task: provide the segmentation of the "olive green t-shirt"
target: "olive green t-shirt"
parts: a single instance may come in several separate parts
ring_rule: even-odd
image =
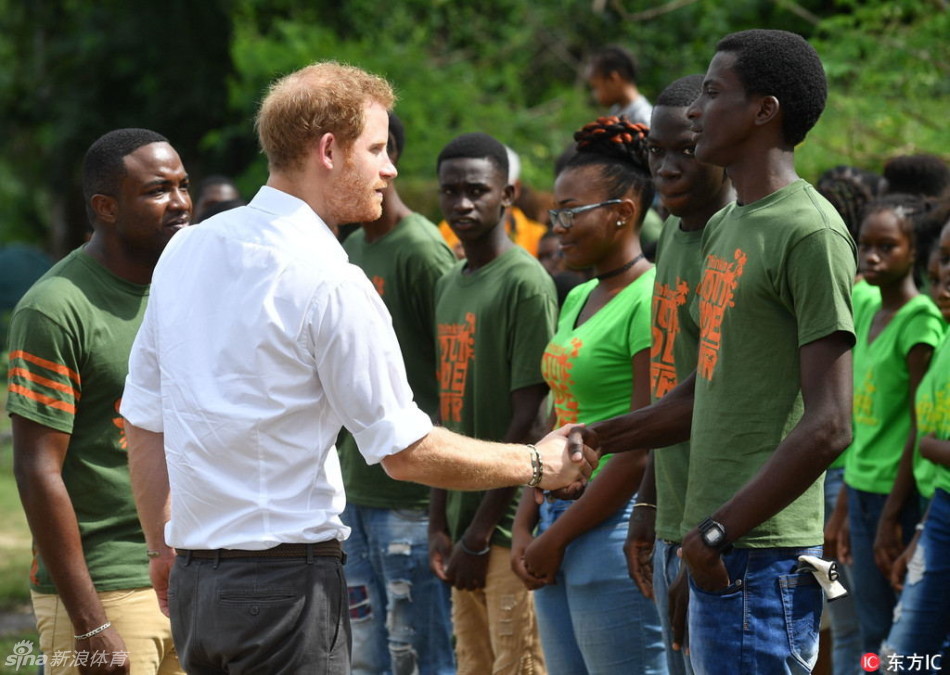
[[[149,286],[130,283],[113,274],[79,248],[51,268],[22,298],[11,317],[7,411],[70,436],[61,474],[77,517],[86,564],[97,591],[123,590],[150,586],[145,542],[132,496],[127,459],[127,442],[119,409],[132,344],[143,317]],[[57,593],[41,555],[36,558],[31,576],[32,588],[45,593]]]
[[[840,330],[853,337],[851,289],[855,272],[855,245],[836,210],[804,180],[798,180],[771,194],[748,205],[730,204],[711,218],[704,231],[702,276],[695,305],[700,331],[687,498],[682,530],[689,530],[714,512],[757,474],[804,413],[800,382],[800,348]],[[820,544],[823,539],[823,479],[819,479],[787,507],[736,541],[742,547],[802,547]]]
[[[498,441],[504,437],[512,420],[511,392],[544,382],[541,371],[541,356],[554,331],[557,312],[555,288],[550,276],[532,255],[516,245],[470,275],[464,272],[467,262],[461,261],[438,282],[436,296],[436,328],[441,424],[452,431],[483,440]],[[465,533],[485,492],[448,491],[446,513],[450,535],[456,540]],[[491,538],[494,544],[510,547],[512,525],[517,505],[516,497]]]
[[[702,263],[702,244],[703,230],[682,231],[679,217],[671,216],[664,225],[658,242],[656,274],[652,304],[651,395],[653,401],[660,399],[696,369],[699,329],[690,312],[699,282]],[[653,451],[657,508],[655,529],[658,537],[670,541],[679,541],[685,532],[681,531],[688,477],[690,442],[685,442]]]
[[[400,221],[392,231],[370,244],[361,228],[346,238],[343,246],[351,262],[363,269],[379,293],[391,316],[394,329],[406,367],[407,377],[416,402],[422,410],[431,415],[435,414],[438,404],[435,343],[432,339],[434,323],[435,283],[455,264],[456,258],[439,234],[437,227],[423,216],[413,213]],[[347,501],[357,505],[376,508],[427,508],[429,488],[420,484],[392,480],[379,463],[369,467],[361,455],[351,434],[343,429],[338,444]]]
[[[869,334],[874,316],[881,306],[880,299],[871,303],[856,317],[857,340],[853,352],[854,375],[853,440],[848,450],[844,476],[845,483],[855,489],[878,494],[888,494],[893,487],[901,457],[911,429],[909,378],[906,357],[917,344],[936,346],[943,337],[944,322],[937,308],[928,296],[919,294],[902,306],[870,344]]]

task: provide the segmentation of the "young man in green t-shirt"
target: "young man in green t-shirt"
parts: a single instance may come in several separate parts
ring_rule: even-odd
[[[72,672],[83,662],[103,668],[100,672],[182,673],[172,641],[170,626],[151,587],[146,546],[130,486],[124,423],[119,411],[132,343],[144,314],[153,268],[171,235],[190,223],[192,205],[188,191],[188,176],[177,153],[162,135],[143,129],[121,129],[107,133],[90,147],[83,162],[83,192],[93,231],[90,241],[55,265],[24,296],[11,316],[8,409],[12,417],[15,475],[37,554],[31,575],[32,599],[43,653]]]
[[[504,146],[489,135],[477,133],[460,135],[442,150],[437,163],[443,215],[462,243],[466,256],[437,284],[436,325],[441,424],[454,431],[490,441],[531,442],[531,431],[547,389],[540,371],[541,357],[555,327],[556,299],[554,285],[546,271],[530,253],[512,243],[502,227],[504,212],[511,202],[513,188],[508,182],[508,159]],[[544,672],[532,597],[510,567],[511,528],[516,507],[514,487],[481,492],[433,491],[430,507],[430,564],[439,577],[452,584],[453,619],[459,674]]]
[[[699,328],[689,312],[698,288],[703,259],[701,249],[703,232],[710,217],[736,198],[731,183],[721,167],[701,163],[695,159],[696,136],[685,113],[702,90],[702,73],[678,79],[661,92],[654,107],[647,139],[651,172],[662,204],[670,214],[661,231],[657,248],[656,273],[652,303],[651,396],[656,402],[695,371]],[[652,453],[638,492],[638,503],[631,518],[626,549],[629,571],[645,596],[655,598],[663,629],[669,670],[672,675],[692,672],[686,651],[682,646],[687,588],[685,574],[677,554],[687,487],[689,460],[689,440]]]
[[[340,518],[352,530],[344,544],[353,644],[351,670],[356,675],[371,675],[382,672],[448,675],[455,672],[451,641],[450,604],[448,589],[428,568],[428,486],[391,479],[380,464],[369,466],[360,453],[352,434],[344,430],[338,443],[347,505]],[[434,417],[438,406],[435,344],[432,338],[436,283],[457,260],[432,222],[409,208],[401,199],[392,180],[383,191],[381,218],[363,224],[342,244],[351,262],[363,269],[389,310],[415,401],[423,411]],[[387,151],[395,167],[404,147],[405,129],[397,116],[390,112]]]
[[[702,240],[703,269],[693,313],[700,328],[696,373],[648,408],[591,427],[607,452],[640,447],[662,448],[691,438],[688,483],[682,523],[682,555],[690,576],[689,636],[692,666],[697,673],[808,673],[816,660],[821,591],[815,578],[799,569],[799,555],[820,555],[822,539],[822,473],[850,441],[852,316],[850,291],[855,270],[855,246],[835,209],[794,172],[794,150],[821,115],[826,97],[826,81],[819,57],[802,37],[782,31],[748,30],[722,38],[706,74],[701,95],[689,108],[698,160],[726,168],[738,199],[710,219]]]

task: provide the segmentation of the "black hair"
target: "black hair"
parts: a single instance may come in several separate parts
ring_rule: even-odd
[[[405,130],[403,124],[397,115],[393,112],[389,110],[389,139],[387,143],[387,151],[391,157],[401,157],[404,148],[405,140]]]
[[[198,190],[199,195],[209,188],[219,185],[227,185],[237,190],[237,186],[233,179],[221,174],[213,174],[206,177],[199,183]]]
[[[90,223],[94,222],[95,216],[90,203],[91,198],[97,194],[117,196],[122,178],[126,175],[124,158],[141,147],[152,143],[169,142],[165,137],[151,130],[136,128],[124,128],[111,131],[98,138],[89,148],[84,157],[82,167],[82,190],[87,213]]]
[[[670,84],[660,93],[655,102],[655,107],[663,106],[672,107],[689,107],[696,98],[700,95],[704,78],[704,74],[700,73],[683,77],[676,80]]]
[[[638,73],[638,64],[633,54],[624,47],[617,45],[610,45],[598,51],[590,59],[590,72],[604,77],[613,72],[617,72],[621,78],[636,85]]]
[[[507,186],[509,166],[507,151],[502,143],[490,135],[479,132],[463,134],[450,141],[442,150],[438,156],[437,163],[437,171],[445,160],[458,159],[485,158],[492,162],[500,172]]]
[[[818,54],[806,40],[797,34],[779,30],[752,29],[727,35],[717,43],[717,52],[728,52],[735,56],[734,68],[747,93],[776,97],[780,104],[782,131],[785,142],[792,146],[799,144],[821,117],[827,97],[827,80]]]
[[[204,208],[202,212],[195,214],[195,224],[202,222],[220,213],[246,205],[243,199],[232,199],[223,201],[215,202]]]
[[[575,132],[576,153],[567,160],[563,170],[592,166],[600,167],[602,182],[610,199],[622,199],[632,190],[637,196],[638,215],[637,228],[641,225],[654,198],[655,189],[649,169],[646,139],[649,129],[643,124],[629,122],[625,117],[608,116],[599,118]]]
[[[903,193],[931,197],[940,197],[945,195],[950,185],[950,168],[945,161],[936,155],[923,153],[923,154],[897,156],[886,162],[883,171],[884,177],[887,181],[887,193]]]
[[[857,240],[863,212],[867,204],[879,195],[880,176],[850,166],[840,165],[824,172],[817,181],[816,188],[820,194],[826,198],[839,213],[852,237]]]

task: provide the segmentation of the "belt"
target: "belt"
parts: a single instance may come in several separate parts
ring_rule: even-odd
[[[258,550],[223,549],[208,550],[194,549],[176,549],[177,554],[186,558],[205,559],[266,558],[291,558],[334,557],[343,559],[342,547],[338,539],[328,541],[308,544],[300,543],[284,543],[268,549]]]

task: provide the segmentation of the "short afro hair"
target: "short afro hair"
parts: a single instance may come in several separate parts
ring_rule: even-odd
[[[116,197],[121,181],[126,174],[124,158],[141,147],[154,143],[168,143],[167,138],[151,130],[138,128],[124,128],[111,131],[98,138],[88,149],[83,159],[81,180],[84,200],[90,224],[95,220],[95,215],[91,207],[90,200],[96,193]]]
[[[734,68],[747,93],[774,97],[779,101],[782,118],[782,131],[785,142],[792,146],[799,144],[821,117],[827,97],[827,80],[818,54],[806,40],[797,34],[779,30],[752,29],[731,34],[719,40],[716,52],[728,52],[735,56]]]
[[[950,185],[950,168],[945,161],[938,156],[931,154],[923,154],[897,156],[886,162],[882,173],[887,182],[886,193],[902,193],[937,198],[945,196]]]
[[[387,151],[392,159],[392,156],[401,157],[405,144],[405,131],[403,123],[397,115],[393,112],[389,110],[389,139],[387,143]]]
[[[494,164],[507,184],[509,171],[508,155],[504,144],[486,133],[476,132],[463,134],[450,141],[441,151],[437,159],[437,172],[444,161],[452,159],[475,159],[486,158]]]
[[[591,74],[605,77],[615,71],[624,80],[636,84],[638,73],[638,65],[635,57],[630,51],[620,45],[610,45],[595,53],[591,58],[589,68]]]
[[[678,107],[689,107],[699,96],[702,90],[702,84],[704,80],[704,74],[698,73],[680,78],[671,83],[660,93],[655,102],[655,106]]]

